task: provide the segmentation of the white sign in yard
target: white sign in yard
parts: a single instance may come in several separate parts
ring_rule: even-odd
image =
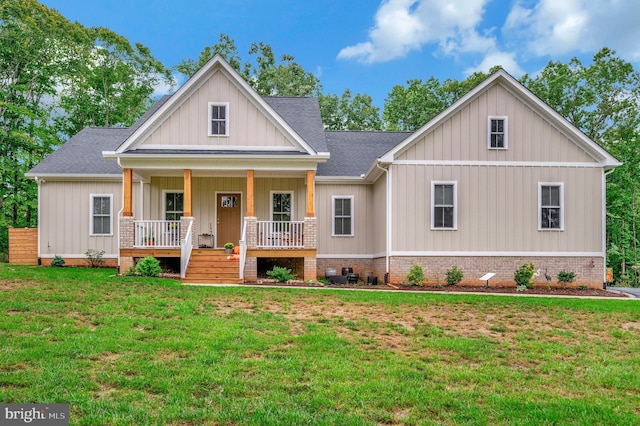
[[[496,275],[495,273],[487,273],[481,277],[480,278],[481,281],[485,281],[485,287],[489,287],[489,281],[492,277]]]

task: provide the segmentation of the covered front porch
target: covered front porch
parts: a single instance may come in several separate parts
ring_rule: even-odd
[[[237,254],[228,256],[228,261],[237,263],[237,282],[257,281],[257,259],[263,257],[304,257],[304,280],[316,280],[317,226],[314,207],[315,170],[282,173],[248,170],[238,172],[183,169],[181,175],[145,171],[127,168],[123,170],[124,185],[123,211],[119,219],[120,241],[120,270],[124,271],[135,264],[136,259],[145,256],[180,258],[180,273],[183,280],[193,276],[196,268],[205,271],[198,281],[220,281],[216,273],[228,268],[209,260],[210,265],[194,266],[193,262],[204,262],[203,257],[193,258],[194,249],[199,253],[220,253],[226,242],[238,247]]]

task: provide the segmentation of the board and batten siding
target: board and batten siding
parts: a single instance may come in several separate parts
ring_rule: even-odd
[[[331,184],[319,183],[316,187],[316,212],[318,228],[318,255],[372,255],[375,239],[374,225],[376,216],[374,207],[372,186],[361,184]],[[333,236],[332,220],[333,222],[332,201],[333,196],[353,196],[352,224],[354,232],[354,236]]]
[[[386,225],[387,209],[387,178],[384,173],[373,185],[372,190],[372,210],[374,214],[374,218],[372,226],[368,232],[372,233],[373,237],[373,245],[370,249],[371,254],[377,254],[386,253],[387,231]]]
[[[40,240],[40,253],[42,257],[52,257],[56,255],[68,255],[80,257],[89,249],[100,251],[105,251],[105,257],[118,255],[118,213],[122,206],[122,181],[89,181],[85,182],[69,181],[56,181],[48,180],[40,185],[40,211],[39,218]],[[90,230],[91,194],[112,194],[112,236],[90,236]]]
[[[441,252],[581,252],[602,253],[602,169],[579,167],[517,167],[393,165],[392,169],[393,177],[393,195],[392,216],[402,220],[392,220],[392,251]],[[431,181],[457,181],[457,230],[431,230]],[[564,231],[538,231],[538,186],[540,182],[564,182]]]
[[[495,84],[456,112],[439,125],[418,138],[414,144],[395,158],[404,161],[434,160],[455,161],[506,161],[529,162],[582,162],[593,163],[594,159],[576,145],[568,136],[553,126],[535,110],[500,84]],[[488,116],[508,116],[508,149],[488,149]]]
[[[218,70],[184,102],[176,107],[169,117],[143,141],[143,145],[181,145],[204,146],[243,146],[290,147],[294,145],[266,115],[234,84],[224,72]],[[208,136],[209,122],[208,108],[209,102],[224,102],[229,104],[228,119],[229,128],[227,136]]]

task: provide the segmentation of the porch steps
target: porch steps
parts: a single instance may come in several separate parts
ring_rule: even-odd
[[[228,256],[223,249],[193,249],[185,277],[181,282],[190,283],[231,284],[236,284],[241,283],[239,276],[239,261],[226,259]]]

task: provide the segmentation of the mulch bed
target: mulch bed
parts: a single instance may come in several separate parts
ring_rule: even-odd
[[[444,286],[440,288],[435,286],[384,285],[384,284],[373,285],[341,284],[333,284],[323,285],[318,283],[308,284],[303,282],[287,283],[279,283],[266,280],[260,280],[262,281],[244,284],[259,286],[298,287],[323,287],[329,289],[356,289],[379,290],[414,291],[434,292],[445,293],[477,293],[500,294],[537,295],[582,297],[628,297],[627,295],[600,289],[555,288],[537,287],[521,292],[517,291],[516,287],[488,287],[480,286],[476,287],[470,286]]]

